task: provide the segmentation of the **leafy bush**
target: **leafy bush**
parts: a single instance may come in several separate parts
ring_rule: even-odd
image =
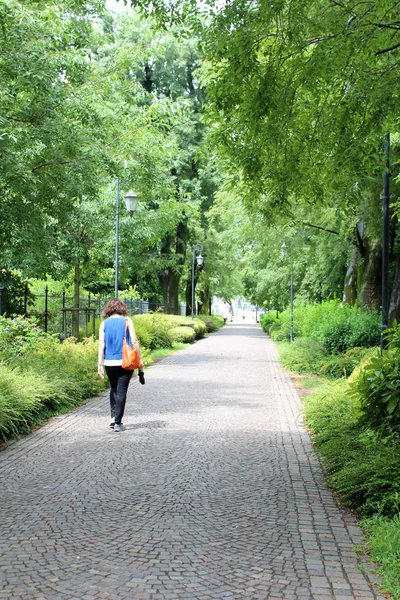
[[[378,429],[385,433],[395,430],[400,430],[400,348],[391,348],[384,351],[381,356],[378,351],[364,367],[356,380],[352,383],[354,393],[360,396],[363,415],[363,423],[373,429]]]
[[[142,350],[145,348],[150,348],[153,334],[150,323],[141,318],[142,314],[137,316],[133,317],[133,321],[135,330],[140,346]]]
[[[96,393],[101,389],[105,389],[105,385],[98,376],[97,371],[98,343],[89,338],[81,343],[76,343],[73,338],[69,338],[62,343],[52,340],[47,340],[30,350],[23,363],[17,360],[16,364],[24,373],[26,361],[37,374],[48,376],[53,381],[57,381],[60,388],[66,392],[71,398],[71,405]],[[49,398],[49,406],[57,408],[59,400]]]
[[[270,311],[263,314],[260,319],[260,323],[262,328],[265,332],[269,334],[270,328],[273,324],[277,322],[278,319],[274,310],[274,312]]]
[[[197,318],[193,320],[189,317],[174,315],[169,315],[159,312],[150,312],[133,317],[136,331],[141,345],[150,348],[152,344],[152,337],[161,333],[164,340],[166,340],[165,334],[169,336],[170,331],[180,325],[186,325],[194,328],[196,340],[202,338],[206,333],[206,327],[202,320]]]
[[[347,305],[342,306],[338,300],[331,300],[321,303],[311,303],[303,304],[295,302],[294,308],[293,327],[294,338],[302,336],[315,339],[323,345],[326,351],[335,354],[343,353],[354,347],[368,347],[380,345],[380,316],[378,312],[361,309]],[[286,310],[279,315],[278,321],[270,326],[270,335],[276,341],[288,340],[290,329],[290,311]]]
[[[200,339],[204,338],[208,331],[206,323],[201,319],[197,317],[195,317],[193,321],[195,333],[195,337],[196,339]]]
[[[363,348],[353,348],[341,355],[337,354],[331,355],[328,354],[319,364],[317,370],[318,373],[324,376],[337,378],[344,377],[349,377],[360,364],[360,362],[371,356],[375,349]]]
[[[400,432],[400,347],[398,346],[400,338],[400,327],[395,321],[392,327],[384,332],[387,348],[380,354],[378,349],[366,362],[352,382],[352,393],[360,399],[362,414],[362,423],[372,430],[379,431],[381,435],[386,436],[394,432]]]
[[[222,316],[216,315],[198,315],[195,320],[201,320],[205,324],[207,332],[211,333],[218,331],[224,324],[224,320]]]
[[[284,329],[282,329],[282,322],[278,322],[273,324],[272,324],[269,329],[269,334],[272,340],[277,342],[282,341],[287,341],[289,340],[289,336],[286,331],[284,327]]]
[[[160,332],[153,333],[150,345],[150,349],[152,350],[166,348],[170,348],[172,345],[171,340],[169,334],[163,331],[158,331]]]
[[[52,337],[44,332],[36,323],[34,320],[25,318],[21,316],[16,316],[12,318],[1,316],[0,319],[0,359],[7,360],[20,356],[26,352],[29,348],[34,347],[37,342],[46,339],[51,339]]]
[[[316,339],[322,343],[327,351],[333,353],[340,353],[354,347],[369,347],[379,345],[380,339],[380,316],[378,312],[346,305],[342,306],[337,299],[319,304],[311,304],[300,306],[295,306],[295,313],[294,318],[300,330],[302,335]]]
[[[190,327],[183,326],[179,326],[174,328],[170,332],[172,342],[191,343],[195,341],[195,330]]]

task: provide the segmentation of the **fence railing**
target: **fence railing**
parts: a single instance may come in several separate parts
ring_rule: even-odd
[[[59,334],[66,338],[72,335],[72,314],[75,309],[79,314],[79,324],[80,334],[86,337],[97,333],[96,320],[100,319],[103,308],[111,296],[87,294],[80,296],[79,309],[74,307],[74,295],[68,295],[64,290],[61,295],[52,293],[46,287],[42,294],[36,294],[33,301],[25,293],[24,308],[26,316],[35,317],[46,332]],[[141,314],[149,312],[172,312],[167,305],[167,311],[164,304],[147,300],[138,300],[121,294],[120,299],[126,304],[129,315]],[[181,302],[180,307],[181,316],[186,314],[186,305]]]

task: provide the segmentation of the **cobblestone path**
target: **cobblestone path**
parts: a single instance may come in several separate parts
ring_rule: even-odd
[[[360,532],[353,518],[338,507],[322,483],[321,470],[301,423],[299,399],[291,382],[279,364],[275,348],[257,325],[230,324],[215,334],[149,368],[145,387],[133,380],[125,420],[128,429],[120,434],[109,431],[106,394],[70,414],[57,418],[28,437],[8,445],[0,454],[1,497],[0,541],[1,599],[154,600],[267,600],[349,600],[366,600],[382,598],[371,586],[368,568],[359,562],[351,547],[360,542]]]

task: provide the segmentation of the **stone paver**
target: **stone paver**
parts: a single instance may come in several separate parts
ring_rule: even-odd
[[[127,430],[119,435],[108,430],[107,395],[88,403],[72,414],[59,417],[24,439],[8,444],[0,455],[1,496],[0,537],[1,599],[72,600],[175,600],[326,600],[333,599],[378,600],[382,598],[370,582],[376,580],[351,549],[361,541],[361,533],[353,516],[336,506],[334,499],[323,485],[320,466],[301,421],[299,399],[292,383],[279,364],[276,349],[256,325],[230,324],[219,332],[150,368],[144,388],[135,380],[131,384],[125,422]]]

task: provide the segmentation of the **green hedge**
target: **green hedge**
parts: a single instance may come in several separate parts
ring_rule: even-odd
[[[186,343],[191,343],[195,341],[195,332],[193,328],[183,326],[179,326],[174,328],[170,331],[170,335],[173,342]]]
[[[224,318],[218,315],[198,315],[195,320],[199,320],[203,322],[206,326],[207,332],[211,333],[219,330],[223,326],[225,322]]]

